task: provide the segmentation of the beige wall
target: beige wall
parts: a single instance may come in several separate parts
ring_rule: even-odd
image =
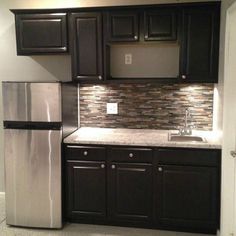
[[[221,11],[221,23],[220,42],[220,49],[219,68],[219,82],[217,86],[216,87],[218,91],[218,102],[217,115],[216,115],[218,119],[217,118],[217,123],[216,125],[219,130],[222,130],[222,123],[223,115],[222,117],[223,111],[223,95],[224,75],[224,70],[225,50],[225,39],[226,19],[226,15],[228,8],[236,1],[234,0],[222,0]]]
[[[129,5],[149,4],[170,3],[191,2],[201,2],[199,1],[201,0],[42,0],[38,1],[34,0],[1,0],[1,2],[6,3],[9,8],[54,8],[79,7],[108,6]],[[215,1],[217,0],[208,0],[207,1]],[[202,0],[201,1],[202,2],[207,0],[203,0]]]
[[[235,161],[230,155],[230,151],[234,149],[235,145],[235,114],[232,108],[234,105],[233,101],[235,101],[235,93],[231,93],[234,94],[232,97],[229,92],[230,92],[231,88],[235,88],[235,84],[234,80],[235,76],[235,69],[233,73],[231,66],[235,68],[235,54],[231,52],[232,53],[227,52],[229,47],[234,50],[235,46],[235,40],[230,41],[231,37],[236,37],[235,30],[236,8],[236,0],[222,0],[221,26],[220,53],[219,78],[218,90],[219,92],[219,114],[224,114],[224,119],[222,123],[222,116],[223,115],[219,115],[219,127],[222,131],[222,124],[224,122],[223,129],[223,139],[222,162],[222,179],[221,202],[221,230],[220,235],[223,236],[231,235],[234,230],[234,236],[235,234],[236,219],[235,212],[235,185]],[[234,22],[227,22],[227,28],[231,30],[230,35],[226,35],[226,18],[228,9],[232,6],[234,2],[234,9],[231,8],[231,21],[234,20]],[[227,72],[227,75],[231,74],[233,77],[230,76],[224,77],[226,68],[225,63],[226,57],[231,67],[226,67],[231,71],[231,73]],[[224,92],[225,90],[225,103],[223,100],[224,96]],[[223,108],[223,101],[225,106]]]
[[[11,80],[52,80],[67,80],[71,78],[70,67],[70,56],[43,56],[23,57],[25,56],[16,57],[15,39],[14,18],[12,13],[10,13],[9,9],[24,8],[53,8],[76,7],[96,6],[117,5],[145,4],[164,3],[187,2],[198,2],[195,0],[185,0],[181,1],[177,0],[118,0],[53,0],[42,0],[38,1],[34,0],[0,0],[0,81]],[[0,192],[4,191],[3,168],[3,135],[2,122],[0,122]],[[2,120],[2,108],[1,91],[0,94],[0,120]]]

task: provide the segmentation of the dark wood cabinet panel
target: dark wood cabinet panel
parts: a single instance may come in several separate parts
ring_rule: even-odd
[[[146,10],[144,13],[144,40],[147,41],[176,41],[177,39],[177,8],[158,8],[154,10]]]
[[[66,159],[69,160],[74,160],[93,161],[99,161],[106,160],[106,149],[103,147],[95,147],[85,146],[71,145],[67,145],[67,147],[65,151]]]
[[[138,163],[152,163],[153,157],[152,159],[153,153],[152,149],[146,148],[123,148],[119,147],[115,148],[114,146],[114,148],[110,148],[108,151],[109,161],[114,162],[119,162]]]
[[[98,13],[72,13],[70,16],[70,29],[72,53],[72,75],[74,80],[102,80],[103,72],[102,42],[102,34],[101,13]]]
[[[71,161],[67,161],[67,194],[67,218],[71,219],[96,218],[101,219],[106,217],[106,169],[105,162]]]
[[[217,197],[219,193],[217,184],[218,182],[218,173],[217,168],[213,167],[176,166],[166,165],[159,165],[157,169],[155,181],[156,189],[156,215],[158,224],[165,226],[185,227],[191,229],[216,229],[218,221],[218,199]]]
[[[183,19],[182,59],[182,80],[188,82],[217,82],[218,80],[219,36],[220,8],[220,4],[216,4],[209,6],[187,7],[184,8]]]
[[[172,148],[158,148],[155,152],[155,164],[172,165],[178,165],[199,166],[209,166],[216,167],[220,166],[220,155],[221,155],[219,150],[200,149]]]
[[[67,33],[67,13],[59,13],[57,14],[15,14],[16,26],[17,53],[19,55],[26,55],[54,53],[68,52]]]
[[[107,23],[107,37],[109,42],[123,42],[138,41],[139,39],[139,17],[138,12],[134,11],[111,11],[106,14]]]
[[[108,179],[108,206],[109,216],[112,220],[123,221],[133,221],[150,222],[152,219],[152,197],[153,193],[152,188],[152,164],[141,164],[119,163],[113,163],[109,166]]]

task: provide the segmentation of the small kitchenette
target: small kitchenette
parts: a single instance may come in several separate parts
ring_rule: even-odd
[[[55,145],[60,153],[56,169],[51,166],[53,162],[41,164],[38,159],[36,164],[44,170],[43,174],[37,173],[30,184],[35,184],[35,194],[42,178],[48,188],[49,198],[35,198],[30,205],[28,212],[34,212],[34,217],[24,214],[24,220],[21,221],[22,214],[13,209],[17,206],[16,202],[27,209],[27,201],[21,202],[21,196],[16,194],[17,187],[16,174],[10,168],[9,161],[5,161],[7,178],[6,183],[10,180],[6,193],[6,202],[12,202],[13,206],[7,213],[6,224],[27,227],[60,228],[67,222],[74,223],[120,226],[184,232],[216,234],[220,228],[221,186],[221,132],[216,129],[216,105],[215,96],[218,79],[219,59],[220,1],[204,2],[126,6],[44,9],[13,9],[15,20],[17,55],[29,57],[34,56],[69,55],[71,59],[71,82],[56,82],[51,86],[59,87],[58,93],[54,93],[49,82],[43,90],[39,89],[43,83],[15,83],[25,92],[16,92],[11,99],[17,101],[20,107],[9,108],[8,120],[4,119],[4,131],[30,128],[47,132],[49,146],[40,157],[54,155],[52,149]],[[13,117],[13,110],[25,105],[26,109],[21,112],[26,114],[24,122],[30,122],[29,126],[20,127]],[[3,82],[4,112],[8,111],[10,96],[6,85],[12,86],[13,82]],[[57,143],[52,144],[51,129],[60,132]],[[18,153],[14,145],[24,142],[20,137],[11,146],[11,154]],[[32,113],[34,101],[40,107],[42,114]],[[61,185],[56,192],[59,197],[54,199],[53,184]],[[28,151],[29,159],[37,154]],[[34,166],[31,159],[31,165],[19,166],[19,168]],[[9,153],[5,152],[5,160],[9,157]],[[44,211],[44,207],[50,208],[50,212]],[[44,215],[49,222],[39,217]],[[37,115],[44,118],[37,121]],[[58,107],[54,115],[55,103]],[[41,207],[37,215],[37,206]],[[11,198],[13,191],[16,198]],[[6,140],[15,140],[11,137]],[[25,97],[20,99],[22,93]]]

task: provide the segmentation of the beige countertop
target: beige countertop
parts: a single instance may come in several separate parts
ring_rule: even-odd
[[[193,135],[197,135],[203,137],[207,142],[184,142],[168,141],[168,134],[171,132],[177,132],[175,131],[165,130],[143,129],[134,129],[112,128],[98,128],[82,127],[64,139],[64,143],[77,144],[105,145],[124,145],[139,146],[162,147],[176,147],[193,148],[216,149],[221,149],[221,137],[220,133],[209,131],[193,131]]]

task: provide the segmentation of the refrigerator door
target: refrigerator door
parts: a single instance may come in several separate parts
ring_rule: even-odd
[[[6,223],[10,225],[33,227],[52,228],[62,228],[61,186],[61,131],[45,130],[28,130],[4,129],[5,147],[4,151],[5,157],[5,182],[6,194]]]
[[[2,86],[3,98],[3,103],[4,111],[3,115],[5,121],[23,121],[46,122],[61,122],[61,83],[38,83],[16,82],[3,82]]]

